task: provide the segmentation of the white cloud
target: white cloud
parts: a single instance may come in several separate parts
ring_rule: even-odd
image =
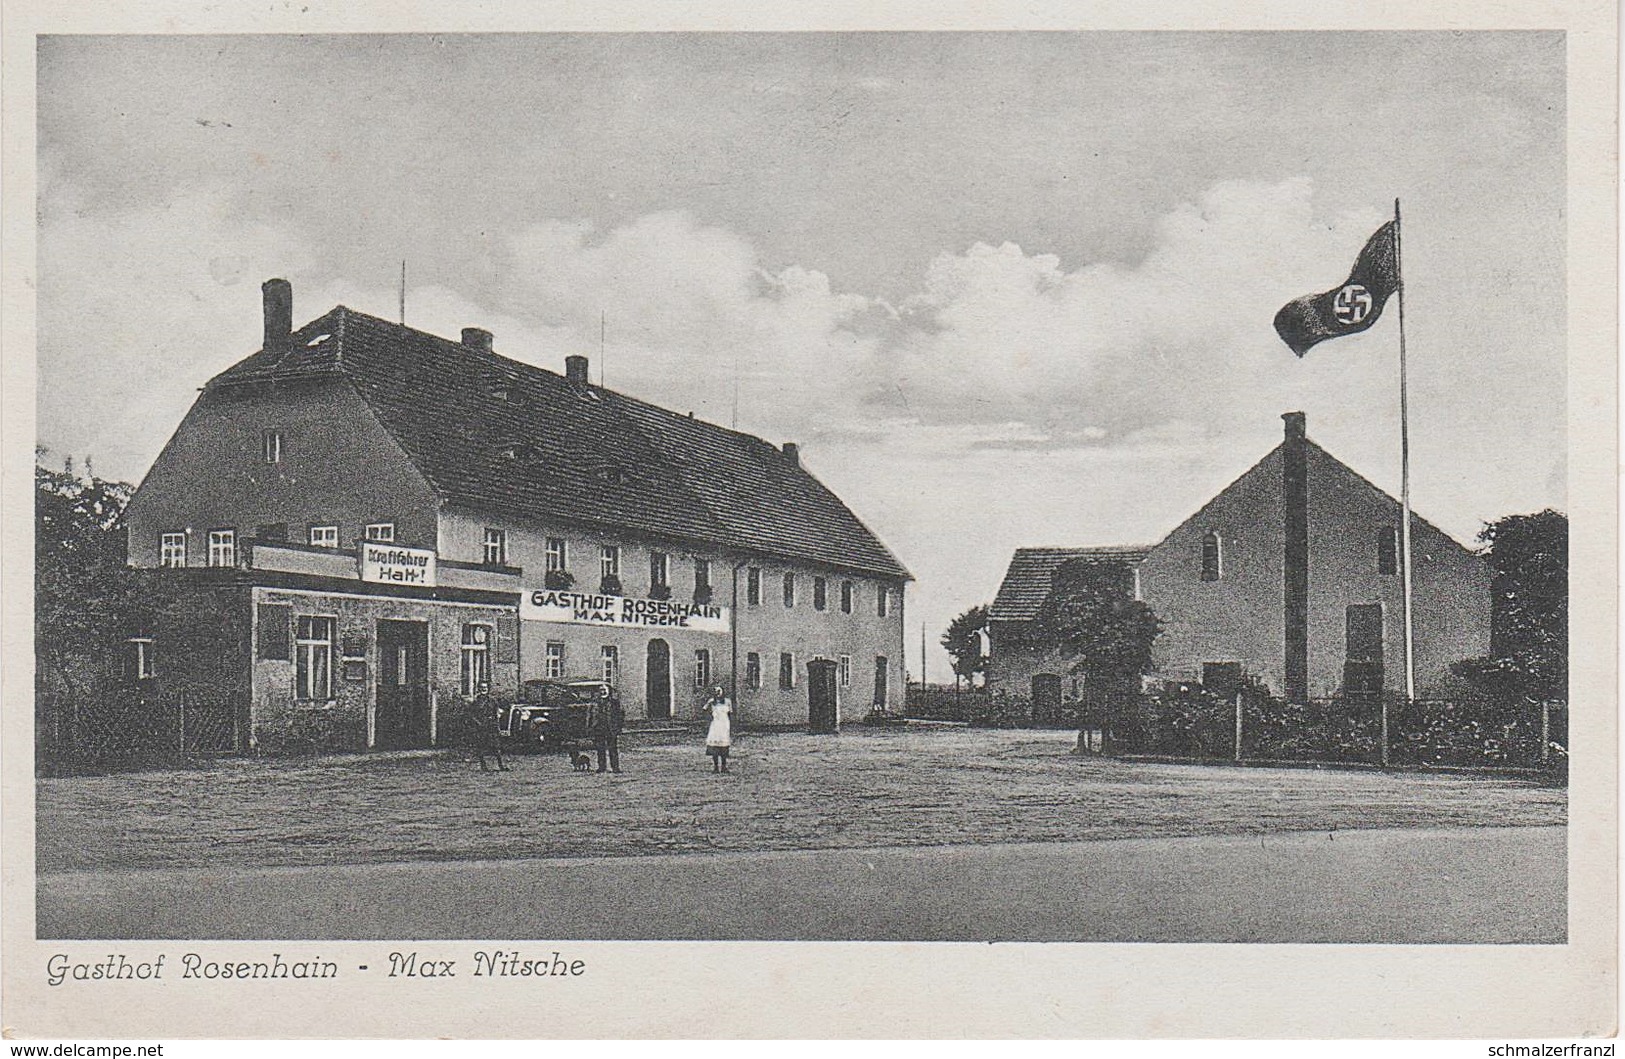
[[[1319,224],[1311,214],[1309,181],[1295,180],[1278,184],[1226,183],[1157,221],[1154,247],[1138,264],[1092,263],[1068,272],[1053,255],[1028,255],[1009,242],[997,248],[979,244],[962,254],[943,254],[932,264],[922,292],[905,305],[909,318],[920,323],[897,348],[901,374],[908,379],[913,407],[942,416],[1027,420],[1063,441],[1070,437],[1121,438],[1182,422],[1206,434],[1220,431],[1280,378],[1285,351],[1269,325],[1275,310],[1290,297],[1333,284],[1380,218],[1367,212]]]
[[[679,212],[652,213],[602,233],[583,221],[551,220],[519,231],[498,254],[499,289],[486,293],[521,333],[540,344],[532,357],[510,341],[516,355],[555,367],[566,351],[598,355],[600,313],[607,317],[609,384],[728,423],[738,382],[741,426],[805,440],[874,430],[877,416],[924,423],[985,424],[964,443],[1030,449],[1131,443],[1175,431],[1195,438],[1225,433],[1239,417],[1273,418],[1296,395],[1284,390],[1290,358],[1269,326],[1275,310],[1288,298],[1333,284],[1381,218],[1369,211],[1322,220],[1315,218],[1307,179],[1277,183],[1224,183],[1156,221],[1153,247],[1138,263],[1094,262],[1068,268],[1053,254],[1030,254],[1009,242],[939,254],[898,309],[869,294],[835,291],[826,275],[797,265],[770,270],[746,238]],[[1310,372],[1360,373],[1345,362]]]
[[[514,315],[545,321],[570,336],[576,351],[598,356],[600,313],[606,321],[608,384],[727,424],[732,418],[734,383],[738,380],[742,418],[764,429],[804,430],[820,423],[844,424],[851,419],[855,399],[874,387],[876,339],[860,333],[862,321],[877,305],[865,296],[835,293],[826,275],[797,265],[771,272],[746,240],[730,231],[701,224],[684,212],[650,214],[598,237],[587,224],[551,221],[524,229],[509,242],[501,299]]]

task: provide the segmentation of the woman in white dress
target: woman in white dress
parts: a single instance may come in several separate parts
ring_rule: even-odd
[[[722,686],[712,687],[704,708],[710,712],[710,723],[706,738],[706,753],[711,759],[714,773],[726,773],[728,769],[728,757],[731,744],[731,703],[724,693]]]

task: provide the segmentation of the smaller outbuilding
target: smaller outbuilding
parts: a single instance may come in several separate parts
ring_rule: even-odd
[[[1201,683],[1224,690],[1251,681],[1292,702],[1403,691],[1405,638],[1400,548],[1401,504],[1309,439],[1303,413],[1288,412],[1282,443],[1156,544],[1148,546],[1020,548],[1013,557],[990,612],[989,689],[1032,702],[1035,720],[1053,716],[1063,702],[1079,700],[1083,692],[1067,658],[1032,650],[1027,632],[1054,589],[1056,574],[1069,563],[1090,563],[1120,570],[1117,583],[1125,597],[1144,601],[1162,622],[1151,679]],[[1448,680],[1451,663],[1487,653],[1490,633],[1490,571],[1481,557],[1412,512],[1413,645],[1418,694],[1428,695]]]

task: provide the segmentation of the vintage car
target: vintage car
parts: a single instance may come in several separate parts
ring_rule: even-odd
[[[506,707],[499,717],[499,731],[504,740],[521,749],[531,750],[554,749],[587,742],[589,738],[586,728],[589,704],[606,687],[613,697],[616,693],[611,686],[599,679],[553,679],[537,678],[522,683],[518,701]]]

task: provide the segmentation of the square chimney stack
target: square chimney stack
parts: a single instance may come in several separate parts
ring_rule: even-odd
[[[589,383],[589,361],[586,356],[578,355],[566,356],[566,379],[570,384],[580,387],[586,387]]]
[[[292,314],[293,309],[291,284],[283,278],[273,278],[262,283],[264,327],[263,350],[283,352],[290,348],[293,327]]]

